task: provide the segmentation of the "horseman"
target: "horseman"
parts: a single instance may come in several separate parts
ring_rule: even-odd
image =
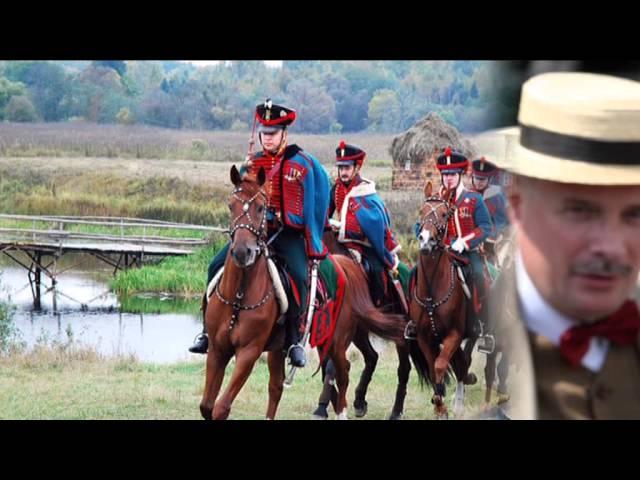
[[[267,220],[268,232],[274,257],[284,266],[292,281],[289,305],[287,313],[285,347],[292,366],[303,367],[306,363],[305,351],[301,341],[304,330],[304,314],[309,302],[315,301],[308,297],[309,260],[322,260],[328,253],[322,241],[322,237],[329,201],[330,179],[326,171],[317,159],[295,144],[287,145],[287,128],[297,119],[295,110],[275,104],[268,98],[264,103],[257,106],[255,117],[258,124],[258,133],[262,150],[248,157],[240,171],[241,175],[256,174],[263,167],[267,176],[265,187],[268,199]],[[216,256],[208,267],[207,286],[224,264],[229,243]],[[208,346],[207,334],[203,331],[189,350],[194,353],[206,353]]]
[[[479,248],[482,244],[492,233],[494,229],[489,211],[481,194],[465,189],[461,178],[468,168],[468,159],[461,153],[448,147],[438,155],[436,165],[441,174],[442,185],[439,191],[439,196],[446,200],[454,206],[454,213],[449,217],[444,242],[459,259],[462,263],[471,265],[471,276],[464,281],[473,280],[468,290],[473,307],[472,322],[467,324],[477,335],[483,331],[484,324],[481,313],[481,306],[485,298],[488,282],[486,278],[482,259]],[[420,235],[419,221],[416,225],[416,236]]]
[[[337,232],[338,241],[345,245],[351,252],[352,256],[368,270],[372,300],[376,307],[381,307],[387,297],[388,271],[397,277],[399,262],[397,253],[401,247],[391,230],[390,216],[383,201],[375,191],[375,183],[362,177],[360,173],[367,153],[360,148],[342,141],[336,150],[336,163],[338,170],[338,176],[330,194],[330,202],[328,214],[329,222]],[[339,218],[337,221],[331,218],[337,210]]]
[[[472,162],[472,179],[473,191],[482,195],[492,220],[494,228],[493,232],[486,241],[487,243],[494,244],[499,240],[504,230],[509,226],[509,222],[506,208],[507,204],[506,199],[501,187],[494,180],[500,170],[494,164],[488,161],[484,156]]]

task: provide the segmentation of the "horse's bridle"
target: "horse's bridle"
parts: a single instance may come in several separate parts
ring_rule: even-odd
[[[452,209],[447,201],[438,196],[431,196],[425,199],[425,203],[432,209],[424,216],[425,220],[421,222],[420,227],[421,232],[427,224],[433,225],[437,231],[436,242],[436,246],[431,256],[435,259],[435,250],[439,251],[436,267],[433,275],[437,274],[437,268],[445,249],[443,242],[447,232],[449,219],[452,213]],[[451,263],[451,269],[450,276],[451,280],[448,292],[440,301],[434,301],[432,292],[433,276],[426,284],[428,293],[428,297],[423,300],[418,296],[417,287],[417,280],[414,286],[413,293],[413,297],[421,308],[427,311],[430,319],[430,324],[432,332],[435,338],[439,337],[435,323],[434,316],[435,309],[446,303],[451,297],[454,291],[455,281],[454,277],[455,273],[453,263]],[[443,222],[437,222],[437,209],[440,205],[444,205],[448,211]],[[435,208],[430,203],[436,201],[440,202]],[[422,265],[422,253],[418,258]],[[431,216],[432,212],[434,214],[435,220]]]
[[[258,245],[258,250],[257,255],[264,253],[268,255],[268,247],[266,241],[266,216],[267,210],[266,205],[267,195],[261,187],[250,199],[246,200],[238,196],[238,193],[245,191],[241,187],[237,187],[230,196],[243,203],[243,212],[231,221],[231,227],[229,234],[232,240],[236,231],[240,229],[245,229],[249,231],[256,237]],[[251,305],[243,305],[241,302],[244,296],[247,276],[243,270],[241,285],[236,294],[236,299],[231,301],[227,299],[220,293],[219,289],[220,281],[216,286],[214,292],[219,300],[224,304],[232,307],[233,309],[229,330],[232,330],[236,323],[240,310],[254,310],[264,305],[272,294],[273,288],[269,289],[260,301]],[[250,212],[250,205],[261,194],[265,200],[265,206],[257,229],[253,224]],[[239,220],[246,215],[249,223],[238,223]]]
[[[243,203],[243,212],[231,221],[231,229],[229,230],[229,234],[232,240],[235,233],[238,229],[245,229],[250,231],[257,239],[259,246],[262,247],[266,237],[266,216],[267,208],[265,204],[262,216],[258,228],[254,227],[250,212],[250,204],[260,195],[264,197],[266,205],[267,196],[264,190],[261,187],[250,199],[246,200],[241,198],[237,194],[244,191],[241,187],[237,187],[230,196]],[[249,223],[236,223],[246,215]]]
[[[435,226],[437,233],[436,239],[437,243],[436,246],[443,246],[442,242],[446,235],[448,227],[448,222],[451,215],[451,208],[447,201],[438,196],[434,195],[425,199],[424,203],[432,209],[423,217],[424,219],[420,225],[420,231],[424,229],[425,226],[429,224]],[[437,208],[442,205],[444,205],[447,210],[447,214],[443,222],[437,222]],[[434,207],[430,202],[439,201],[438,205]],[[435,212],[436,221],[430,215]]]

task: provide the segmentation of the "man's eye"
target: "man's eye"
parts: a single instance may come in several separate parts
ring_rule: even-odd
[[[634,207],[624,212],[624,218],[628,221],[634,224],[640,224],[640,207]]]
[[[574,205],[567,205],[562,209],[562,213],[569,217],[573,219],[580,220],[587,220],[592,218],[597,215],[597,210],[594,209],[586,205],[572,204]]]

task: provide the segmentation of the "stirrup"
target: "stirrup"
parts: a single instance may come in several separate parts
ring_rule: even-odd
[[[407,340],[414,340],[417,338],[416,327],[413,321],[411,320],[410,320],[405,327],[404,332],[404,338]]]
[[[493,353],[495,350],[495,337],[490,334],[486,334],[488,335],[483,335],[479,337],[479,342],[477,348],[479,353],[483,353],[488,355]]]

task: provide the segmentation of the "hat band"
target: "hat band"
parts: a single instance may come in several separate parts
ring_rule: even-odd
[[[602,141],[558,133],[520,124],[520,143],[522,147],[545,155],[600,164],[623,165],[640,165],[640,142],[630,141]]]

